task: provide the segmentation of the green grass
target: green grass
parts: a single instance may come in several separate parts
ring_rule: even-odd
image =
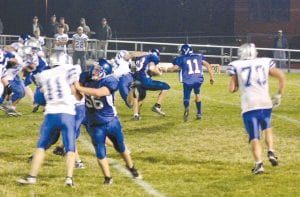
[[[241,119],[239,94],[229,94],[227,90],[228,77],[222,74],[216,76],[216,83],[212,86],[206,81],[202,87],[201,92],[203,96],[203,119],[199,121],[195,120],[195,105],[191,99],[190,118],[187,123],[183,123],[182,88],[175,73],[168,73],[156,79],[168,82],[171,86],[170,92],[162,106],[166,113],[167,117],[160,117],[149,109],[156,101],[157,92],[149,92],[143,106],[142,115],[142,120],[136,122],[131,120],[132,112],[126,108],[118,93],[116,97],[116,104],[123,126],[127,145],[131,151],[134,162],[143,175],[144,181],[165,196],[300,196],[300,102],[300,74],[287,74],[287,87],[280,107],[273,112],[273,122],[275,147],[279,157],[280,165],[272,168],[266,157],[266,150],[264,149],[265,174],[254,176],[249,172],[253,165],[253,160]],[[65,160],[52,154],[53,147],[48,151],[46,159],[38,178],[38,183],[33,186],[22,186],[17,184],[15,180],[27,174],[30,166],[27,162],[27,157],[34,152],[38,136],[39,127],[43,119],[42,112],[32,114],[30,101],[26,98],[20,104],[19,109],[24,115],[19,118],[6,117],[4,113],[0,111],[0,196],[151,196],[145,190],[129,177],[118,170],[112,164],[111,169],[114,182],[111,186],[102,186],[103,176],[96,162],[94,153],[91,149],[90,140],[84,128],[78,145],[81,156],[86,165],[86,170],[75,170],[74,174],[75,188],[68,188],[64,187],[65,167]],[[123,162],[115,151],[109,147],[108,156],[124,167]],[[276,81],[271,78],[271,91],[275,93]]]

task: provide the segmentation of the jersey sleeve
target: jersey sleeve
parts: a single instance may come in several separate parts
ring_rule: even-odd
[[[237,73],[236,69],[233,64],[229,64],[229,65],[226,71],[227,75],[232,76],[238,75],[237,74]]]
[[[113,76],[108,76],[110,77],[105,78],[103,84],[103,86],[107,87],[110,91],[112,93],[118,90],[118,79]]]
[[[183,58],[177,57],[173,60],[172,64],[174,65],[178,65],[177,66],[181,67],[181,61],[182,63],[181,59]]]
[[[155,66],[156,65],[160,62],[160,58],[158,56],[151,54],[149,56],[149,62],[154,62]]]

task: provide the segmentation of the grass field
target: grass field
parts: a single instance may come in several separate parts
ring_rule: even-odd
[[[19,111],[23,113],[22,117],[16,118],[8,117],[0,111],[0,196],[131,196],[265,196],[300,196],[300,74],[287,74],[287,88],[280,107],[273,112],[273,125],[275,137],[275,148],[279,158],[280,165],[274,168],[267,160],[265,148],[264,153],[265,174],[254,176],[249,172],[254,164],[241,119],[239,93],[229,94],[227,90],[228,77],[222,74],[216,76],[216,83],[212,86],[206,81],[202,87],[203,103],[203,117],[201,121],[195,119],[195,104],[191,101],[190,118],[187,123],[183,123],[182,88],[175,73],[169,73],[157,78],[169,83],[172,89],[162,107],[168,116],[160,117],[149,109],[155,101],[158,92],[149,92],[142,110],[142,121],[131,121],[132,113],[126,107],[117,92],[116,104],[123,126],[127,145],[131,151],[136,166],[143,175],[144,181],[138,181],[131,179],[124,169],[124,163],[112,148],[108,147],[108,154],[111,159],[111,169],[114,182],[110,187],[102,185],[103,177],[96,161],[89,137],[83,128],[78,145],[81,156],[87,167],[82,170],[76,169],[74,173],[75,188],[68,188],[64,186],[65,174],[65,166],[64,159],[52,154],[53,146],[49,150],[43,167],[39,175],[37,184],[32,186],[20,186],[15,180],[26,175],[30,167],[26,159],[34,152],[39,128],[43,118],[42,112],[31,113],[31,104],[27,98],[20,103]],[[275,92],[276,83],[272,78],[271,83],[271,91]]]

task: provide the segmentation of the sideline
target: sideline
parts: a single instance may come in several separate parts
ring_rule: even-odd
[[[121,165],[115,160],[110,158],[107,158],[110,165],[117,170],[122,174],[126,176],[131,178],[136,184],[143,188],[146,193],[152,196],[157,197],[165,197],[165,195],[161,193],[157,190],[154,188],[148,183],[143,180],[135,179],[132,178],[132,176],[128,170]],[[88,148],[91,152],[95,153],[94,147],[92,145],[86,138],[86,136],[81,135],[81,136],[79,139],[84,146],[84,147]]]

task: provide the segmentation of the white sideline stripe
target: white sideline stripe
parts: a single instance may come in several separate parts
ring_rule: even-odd
[[[156,197],[165,197],[165,195],[161,193],[154,188],[148,183],[142,180],[136,179],[132,179],[132,176],[128,170],[121,165],[115,160],[110,158],[107,158],[110,165],[117,170],[128,177],[130,177],[136,184],[140,186],[150,195]],[[94,153],[95,153],[94,147],[93,147],[91,143],[90,143],[84,138],[83,137],[85,136],[81,136],[79,139],[83,144],[84,146]]]
[[[291,118],[283,115],[279,115],[274,113],[272,113],[272,116],[274,116],[278,118],[284,119],[285,121],[300,125],[300,121],[296,119]],[[223,104],[235,106],[240,106],[240,105],[224,101],[220,101],[206,96],[202,96],[202,98],[204,98],[208,100],[213,100],[211,101],[217,102]]]

